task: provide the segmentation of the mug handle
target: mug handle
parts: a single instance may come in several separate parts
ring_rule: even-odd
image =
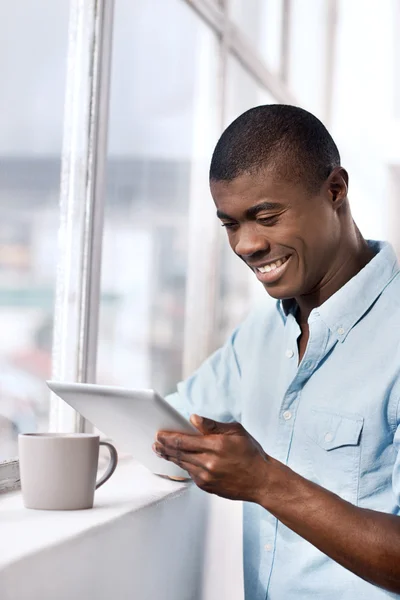
[[[110,453],[110,461],[108,466],[105,472],[97,482],[95,488],[96,490],[101,486],[111,477],[115,470],[117,466],[118,462],[118,456],[116,448],[110,443],[105,441],[100,440],[99,444],[107,447]]]

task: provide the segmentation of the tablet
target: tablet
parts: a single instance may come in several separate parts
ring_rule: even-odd
[[[200,435],[197,429],[153,390],[132,390],[111,386],[80,383],[71,383],[52,381],[46,381],[48,387],[103,433],[113,440],[122,451],[132,455],[139,462],[156,474],[179,478],[189,478],[188,473],[173,463],[160,458],[151,450],[158,430],[174,431]]]

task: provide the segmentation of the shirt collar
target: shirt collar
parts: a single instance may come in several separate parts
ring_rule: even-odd
[[[283,300],[278,300],[276,304],[278,311],[282,318],[284,322],[286,322],[288,315],[291,314],[295,315],[296,310],[297,308],[297,304],[294,299],[287,299]]]
[[[386,242],[368,240],[368,245],[377,253],[370,262],[357,274],[323,304],[311,312],[309,321],[320,316],[338,340],[344,342],[349,332],[368,310],[390,282],[400,271],[396,255],[391,245]],[[278,311],[285,322],[290,313],[295,314],[297,304],[294,299],[290,299],[277,302]]]

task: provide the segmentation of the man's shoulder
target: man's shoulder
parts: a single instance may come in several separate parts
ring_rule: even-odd
[[[379,327],[383,328],[387,327],[395,329],[397,337],[400,330],[400,271],[398,271],[379,296],[376,302],[375,310],[371,310],[371,316],[379,321]]]
[[[388,284],[382,292],[381,299],[386,305],[391,307],[395,312],[400,313],[400,270],[397,270]]]

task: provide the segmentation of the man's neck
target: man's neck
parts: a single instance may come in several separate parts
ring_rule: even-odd
[[[320,306],[332,296],[366,266],[374,256],[374,252],[360,235],[357,241],[357,246],[341,250],[342,259],[338,261],[338,266],[329,279],[320,287],[311,293],[295,298],[299,308],[296,317],[300,325],[305,325],[312,310]]]

